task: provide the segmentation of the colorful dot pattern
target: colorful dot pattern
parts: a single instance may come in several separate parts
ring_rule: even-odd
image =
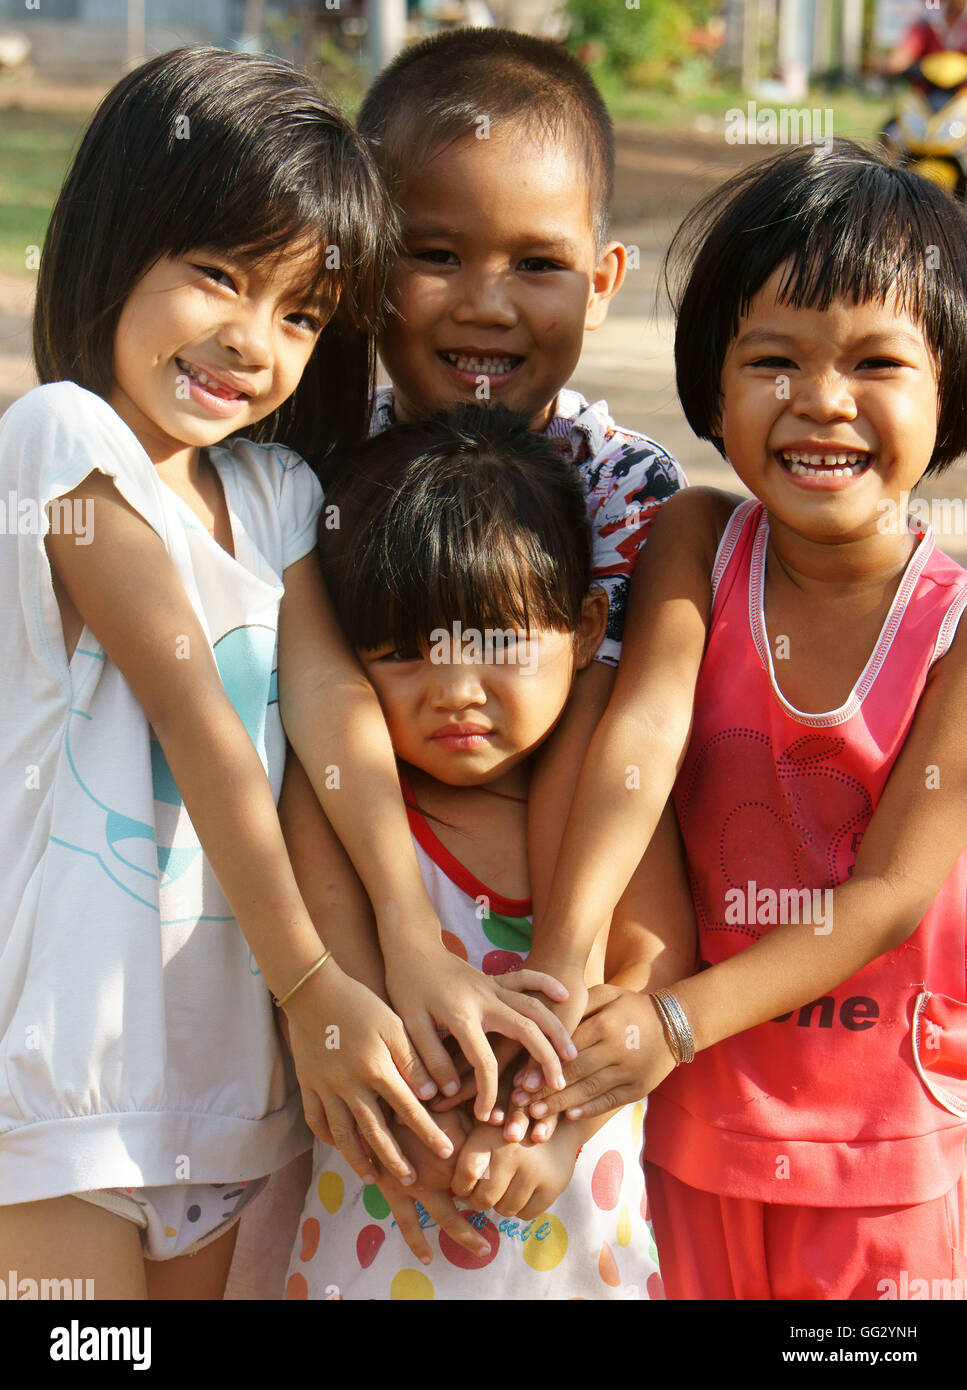
[[[336,1150],[317,1145],[315,1171],[287,1277],[285,1297],[289,1299],[375,1299],[380,1300],[491,1299],[662,1299],[664,1295],[651,1231],[640,1159],[644,1107],[640,1104],[616,1114],[582,1150],[570,1186],[547,1211],[531,1219],[502,1217],[496,1212],[478,1213],[468,1206],[464,1213],[490,1245],[487,1255],[471,1254],[426,1216],[424,1230],[433,1256],[432,1265],[421,1267],[400,1236],[391,1211],[378,1186],[361,1184]]]
[[[644,1105],[638,1103],[617,1113],[583,1147],[570,1184],[547,1211],[532,1218],[505,1218],[495,1211],[479,1212],[464,1202],[465,1216],[487,1240],[487,1255],[467,1252],[424,1212],[421,1222],[433,1259],[423,1267],[402,1239],[388,1202],[377,1186],[362,1184],[337,1151],[316,1143],[313,1175],[287,1277],[287,1299],[435,1300],[440,1299],[660,1299],[664,1297],[650,1225],[640,1154],[643,1140]],[[530,922],[498,916],[478,917],[474,900],[453,885],[452,899],[434,904],[449,928],[443,935],[448,948],[490,974],[521,965],[529,948]]]

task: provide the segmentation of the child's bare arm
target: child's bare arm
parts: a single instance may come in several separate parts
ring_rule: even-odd
[[[674,983],[693,970],[697,948],[697,931],[684,851],[673,801],[669,798],[649,845],[614,912],[609,936],[604,976],[609,985],[640,991],[657,989]]]
[[[669,800],[643,857],[616,908],[608,938],[604,977],[609,987],[638,992],[651,991],[671,985],[693,970],[697,946],[697,932],[684,852],[673,802]],[[526,1107],[541,1083],[538,1073],[530,1066],[525,1081],[512,1092],[513,1104]],[[589,997],[600,1008],[601,993],[593,988]],[[530,1136],[539,1141],[543,1132],[539,1123]],[[574,1064],[565,1067],[565,1077],[570,1080]],[[519,1126],[520,1110],[513,1114]],[[505,1136],[514,1137],[505,1126]]]
[[[544,929],[543,918],[569,810],[585,754],[598,723],[606,708],[614,687],[616,671],[605,663],[594,661],[584,670],[578,673],[564,713],[550,737],[535,755],[530,781],[528,815],[528,854],[534,922],[532,953],[539,950]],[[548,948],[553,951],[553,931],[549,928]]]
[[[314,923],[343,970],[386,1001],[385,980],[372,906],[343,846],[328,821],[300,762],[289,750],[278,808],[281,826],[300,893]]]
[[[566,981],[583,965],[601,923],[610,920],[661,817],[687,744],[695,686],[704,650],[711,605],[710,576],[717,542],[735,501],[704,489],[689,489],[671,498],[659,511],[637,570],[631,596],[622,655],[613,694],[588,748],[564,833],[546,913],[555,930],[554,959]]]
[[[557,949],[557,925],[546,909],[569,810],[587,749],[614,687],[615,670],[601,662],[592,662],[586,670],[578,673],[563,716],[544,747],[537,753],[530,785],[528,813],[528,851],[533,909],[533,931],[529,963],[561,980],[568,990],[570,998],[554,1010],[572,1032],[586,1005],[585,968],[588,961],[580,962]]]
[[[71,534],[50,533],[46,545],[54,572],[73,605],[129,683],[161,745],[196,832],[269,988],[279,996],[289,991],[320,957],[320,941],[293,876],[268,779],[254,746],[225,691],[210,647],[162,540],[124,500],[106,476],[93,472],[70,496],[93,508],[95,523],[89,544],[76,545]],[[419,1128],[429,1144],[447,1143],[412,1094],[401,1073],[409,1065],[402,1027],[388,1008],[329,961],[296,992],[285,1008],[294,1028],[307,1038],[300,1081],[307,1096],[329,1096],[335,1076],[375,1154],[404,1175],[410,1170],[383,1120],[376,1097],[381,1096]],[[337,1024],[346,1042],[340,1053],[326,1055],[321,1040],[324,1024]],[[376,1170],[349,1135],[347,1157],[362,1177]]]

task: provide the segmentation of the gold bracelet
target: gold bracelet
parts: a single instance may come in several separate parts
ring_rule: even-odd
[[[283,1006],[307,980],[311,978],[331,956],[331,949],[327,948],[319,959],[283,997],[272,996],[274,1005],[278,1008]]]

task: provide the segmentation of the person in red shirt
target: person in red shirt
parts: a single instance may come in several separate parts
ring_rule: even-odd
[[[889,76],[899,75],[928,55],[946,51],[967,52],[967,0],[947,0],[942,14],[930,12],[914,23],[883,63],[882,71]]]

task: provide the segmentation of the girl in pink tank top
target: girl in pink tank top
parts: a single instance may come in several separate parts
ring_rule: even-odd
[[[957,630],[967,599],[967,572],[937,549],[932,531],[907,517],[911,489],[967,451],[967,225],[961,208],[919,178],[845,141],[829,151],[798,147],[741,173],[686,219],[670,253],[682,260],[676,345],[679,394],[692,427],[726,456],[752,501],[697,487],[670,500],[657,519],[634,593],[616,689],[584,762],[547,911],[558,920],[561,949],[578,959],[629,881],[670,793],[677,811],[697,927],[696,973],[656,996],[602,987],[574,1038],[581,1050],[564,1092],[531,1098],[532,1115],[590,1116],[651,1092],[646,1131],[648,1183],[666,1288],[671,1298],[964,1298],[963,1169],[967,1117],[967,702],[967,637]]]

